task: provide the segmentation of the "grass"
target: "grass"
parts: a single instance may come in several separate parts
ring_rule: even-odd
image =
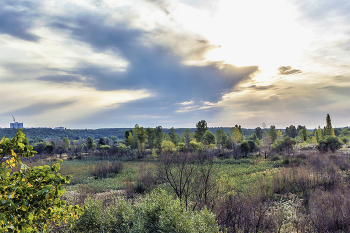
[[[280,161],[272,161],[261,158],[253,159],[255,158],[246,158],[242,159],[219,159],[215,161],[215,171],[216,171],[215,175],[217,179],[225,175],[229,177],[234,184],[234,191],[239,192],[244,192],[248,189],[258,180],[263,176],[266,176],[266,171],[274,170],[276,168],[280,166]]]
[[[70,175],[72,176],[70,184],[66,186],[67,191],[72,191],[77,189],[79,184],[87,185],[97,193],[104,192],[110,190],[120,190],[125,188],[125,181],[136,182],[138,171],[141,162],[151,167],[156,167],[156,161],[154,160],[140,159],[142,160],[123,161],[123,170],[119,173],[108,177],[104,179],[95,179],[91,174],[91,172],[97,164],[107,162],[95,157],[91,157],[80,160],[64,160],[61,164],[61,168],[60,172],[63,176]],[[224,175],[228,177],[233,184],[234,190],[236,192],[243,192],[248,189],[267,171],[274,169],[280,165],[280,161],[274,161],[266,160],[262,158],[223,159],[216,159],[214,163],[214,176],[217,180]],[[55,161],[45,160],[34,162],[27,165],[33,166],[37,166],[46,164],[51,165],[55,163]]]

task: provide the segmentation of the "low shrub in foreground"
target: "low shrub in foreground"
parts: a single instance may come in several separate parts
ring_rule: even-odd
[[[219,227],[215,219],[215,215],[206,209],[199,211],[190,211],[185,209],[185,205],[178,199],[175,200],[163,190],[155,190],[137,202],[133,204],[121,198],[117,200],[115,204],[110,206],[104,211],[102,211],[102,203],[91,199],[87,200],[86,204],[88,208],[80,218],[75,222],[73,232],[129,232],[134,233],[161,232],[186,232],[191,233],[195,232],[208,233],[220,232]]]
[[[108,178],[106,177],[110,174],[116,174],[122,171],[123,167],[123,165],[122,163],[118,161],[115,161],[111,163],[100,163],[96,165],[92,173],[91,173],[96,179],[99,178]]]

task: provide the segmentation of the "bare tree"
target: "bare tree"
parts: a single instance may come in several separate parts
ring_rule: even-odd
[[[207,207],[211,208],[214,206],[216,189],[215,187],[215,183],[212,177],[213,171],[213,158],[209,155],[190,153],[179,153],[175,154],[169,153],[164,153],[160,155],[158,170],[159,179],[169,185],[179,199],[183,201],[188,209],[190,201],[193,209]]]

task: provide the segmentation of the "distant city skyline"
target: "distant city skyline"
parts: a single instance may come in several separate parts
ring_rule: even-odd
[[[330,114],[333,126],[344,127],[350,125],[350,55],[350,2],[343,0],[336,1],[306,0],[249,0],[245,1],[231,0],[119,0],[83,0],[71,1],[49,0],[4,0],[0,6],[0,127],[8,128],[13,116],[27,127],[53,127],[64,126],[71,129],[130,128],[137,124],[144,127],[162,126],[166,128],[193,128],[198,121],[205,119],[210,127],[231,127],[237,124],[245,128],[253,128],[274,125],[278,128],[284,128],[290,125],[304,125],[309,129],[326,125],[326,114]]]

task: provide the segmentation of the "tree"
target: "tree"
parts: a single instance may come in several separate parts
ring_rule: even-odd
[[[216,143],[214,134],[211,131],[207,130],[204,135],[203,137],[203,141],[205,145],[215,144]]]
[[[126,130],[124,133],[124,137],[126,141],[129,136],[129,133],[131,133],[132,135],[133,131],[131,128],[130,130]]]
[[[348,128],[343,128],[341,131],[340,135],[341,137],[345,137],[350,135],[350,131],[348,131]]]
[[[155,135],[156,145],[158,149],[161,149],[161,144],[164,138],[164,131],[162,127],[163,126],[157,126],[155,129]]]
[[[113,143],[113,145],[116,145],[118,142],[118,138],[115,136],[111,136],[111,138],[110,138]]]
[[[155,129],[148,127],[146,130],[148,142],[151,149],[152,147],[152,150],[155,146],[155,138],[156,140],[155,135],[156,137],[155,133]]]
[[[51,223],[57,224],[66,223],[76,218],[83,213],[83,208],[76,206],[66,206],[65,202],[60,200],[60,196],[65,192],[64,185],[70,182],[70,176],[64,177],[57,173],[60,167],[59,162],[51,167],[49,166],[29,167],[21,162],[21,157],[26,158],[34,156],[35,151],[33,151],[20,128],[12,140],[4,137],[0,140],[0,203],[0,232],[40,232],[47,231]],[[20,167],[19,171],[14,170],[16,167]]]
[[[187,146],[189,146],[189,142],[192,141],[193,137],[189,129],[187,128],[184,133],[185,141]]]
[[[317,137],[316,135],[317,142],[319,142],[319,140],[323,140],[323,136],[322,129],[321,130],[320,126],[318,126],[318,129],[316,133]]]
[[[275,129],[275,127],[276,126],[272,125],[270,127],[269,135],[271,139],[271,142],[274,143],[276,141],[277,137],[277,133]]]
[[[332,129],[331,119],[329,114],[327,114],[326,119],[326,124],[327,124],[325,128],[325,135],[328,136],[335,136],[334,131],[333,127]]]
[[[54,150],[54,146],[51,144],[49,144],[45,146],[45,152],[49,154],[52,154]]]
[[[195,137],[197,141],[198,142],[202,142],[203,138],[203,137],[205,133],[208,129],[207,124],[205,120],[202,120],[200,121],[196,124]]]
[[[89,135],[86,139],[86,147],[91,150],[92,148],[93,150],[94,139],[91,137]]]
[[[250,137],[247,139],[255,141],[255,140],[259,138],[257,137],[256,133],[252,133]]]
[[[283,135],[281,131],[279,129],[277,132],[277,138],[281,138]]]
[[[250,147],[247,141],[245,141],[241,143],[240,148],[242,152],[246,157],[250,151]]]
[[[139,127],[139,126],[140,125],[136,124],[133,131],[135,132],[138,143],[138,147],[141,152],[144,147],[144,145],[147,140],[147,134],[143,127]]]
[[[285,151],[288,155],[290,154],[290,150],[292,150],[294,145],[296,144],[296,140],[292,139],[288,136],[283,139],[278,140],[274,143],[273,148],[275,151],[280,152]]]
[[[258,148],[256,144],[253,140],[248,140],[247,143],[248,141],[249,148],[249,152],[252,152],[250,153],[255,152],[259,149]]]
[[[302,137],[303,141],[307,141],[308,136],[306,126],[303,126],[305,127],[301,130],[302,134]]]
[[[171,140],[176,146],[178,142],[177,138],[178,139],[176,136],[178,135],[175,133],[175,131],[174,127],[171,127],[169,133],[170,140]]]
[[[222,146],[226,145],[227,137],[227,136],[224,130],[222,129],[218,129],[216,132],[216,137],[217,143],[221,145]]]
[[[236,144],[242,141],[243,140],[243,136],[240,131],[238,126],[236,124],[236,126],[231,128],[231,132],[232,138],[233,143]]]
[[[260,141],[262,139],[263,133],[262,129],[259,127],[255,128],[255,131],[254,131],[256,135],[259,139]]]
[[[61,140],[63,141],[63,145],[65,149],[66,150],[70,149],[70,142],[68,137],[65,137]]]
[[[106,142],[104,137],[100,137],[98,144],[101,145],[106,145]]]
[[[216,189],[213,187],[215,186],[213,162],[213,157],[200,155],[196,157],[188,153],[173,154],[165,153],[159,157],[159,163],[157,167],[160,180],[171,187],[171,189],[180,200],[184,201],[186,209],[190,203],[193,205],[193,209],[197,207],[201,207],[208,206],[213,200],[214,193]]]
[[[164,140],[165,141],[162,141],[161,147],[163,151],[170,152],[172,152],[175,148],[176,147],[174,143],[172,141],[168,141]]]
[[[286,135],[292,138],[295,138],[298,134],[296,127],[294,125],[290,125],[290,126],[286,128]]]

